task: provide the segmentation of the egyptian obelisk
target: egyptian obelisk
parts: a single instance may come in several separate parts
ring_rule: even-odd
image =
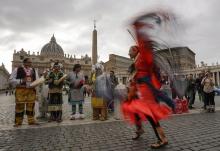
[[[95,65],[97,62],[97,33],[96,26],[96,22],[94,19],[94,28],[92,38],[92,65]]]

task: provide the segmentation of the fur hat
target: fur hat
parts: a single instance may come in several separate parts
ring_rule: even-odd
[[[100,69],[103,73],[104,69],[104,66],[102,64],[98,63],[96,63],[96,64],[92,66],[92,71],[95,71]]]
[[[60,63],[58,62],[55,62],[51,63],[51,68],[57,67],[62,68],[64,66]]]

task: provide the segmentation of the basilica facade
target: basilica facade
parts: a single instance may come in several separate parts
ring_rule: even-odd
[[[22,65],[22,63],[23,59],[27,57],[32,59],[32,66],[38,71],[39,75],[43,73],[46,69],[50,69],[52,64],[57,61],[63,65],[63,71],[66,73],[70,73],[68,72],[72,71],[74,64],[81,64],[83,73],[88,76],[90,75],[92,65],[91,58],[87,56],[89,55],[81,56],[81,58],[76,58],[75,55],[73,55],[65,54],[61,46],[56,42],[56,37],[55,39],[54,34],[51,38],[50,42],[44,45],[41,50],[40,52],[33,52],[31,55],[30,51],[26,51],[23,49],[22,49],[19,51],[14,50],[13,57],[12,66],[12,70],[17,67]]]

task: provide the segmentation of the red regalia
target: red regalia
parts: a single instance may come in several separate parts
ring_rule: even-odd
[[[146,119],[146,115],[152,117],[152,119],[156,122],[157,122],[162,119],[167,118],[172,112],[172,110],[170,106],[169,106],[165,103],[160,103],[157,99],[157,97],[154,91],[158,91],[159,93],[160,86],[161,86],[157,75],[157,71],[155,71],[155,67],[153,55],[153,50],[149,39],[141,33],[140,28],[146,25],[136,21],[133,25],[136,33],[139,50],[139,52],[134,61],[135,73],[133,74],[132,81],[133,81],[130,88],[131,89],[133,89],[131,87],[136,87],[136,91],[137,97],[133,97],[129,98],[129,95],[127,99],[131,99],[123,102],[122,106],[122,110],[125,117],[130,119],[132,123],[135,123],[135,114],[138,114],[142,121]],[[130,91],[134,90],[130,90],[129,94],[133,93],[135,93]]]

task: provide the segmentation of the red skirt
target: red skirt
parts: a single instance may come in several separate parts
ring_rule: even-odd
[[[130,119],[131,123],[136,123],[135,119],[135,115],[138,115],[141,119],[142,121],[146,121],[146,117],[149,116],[156,122],[157,122],[162,119],[166,119],[168,116],[172,114],[172,111],[170,107],[165,104],[156,102],[155,98],[153,94],[149,88],[146,84],[137,84],[137,89],[139,98],[138,99],[134,99],[130,101],[124,101],[122,104],[122,111],[125,118],[126,119]]]

